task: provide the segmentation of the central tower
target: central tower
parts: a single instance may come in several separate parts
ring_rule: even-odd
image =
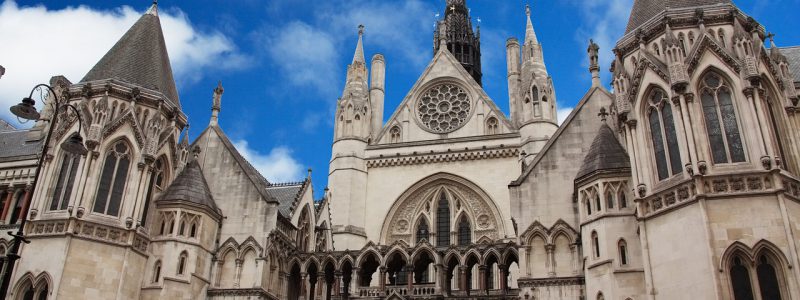
[[[453,54],[466,70],[468,71],[478,84],[482,85],[481,57],[480,42],[480,27],[474,33],[471,21],[470,12],[466,4],[466,0],[447,0],[447,6],[444,14],[444,18],[437,23],[437,27],[434,36],[434,54],[438,52],[443,45]]]

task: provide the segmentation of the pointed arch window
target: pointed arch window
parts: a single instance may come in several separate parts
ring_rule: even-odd
[[[657,172],[659,180],[663,180],[680,173],[682,170],[682,164],[678,146],[678,140],[671,105],[667,94],[663,89],[655,88],[650,91],[648,98],[650,104],[649,113],[649,121],[651,138],[655,157]]]
[[[81,157],[80,155],[65,153],[60,169],[53,194],[52,200],[49,209],[50,211],[63,210],[67,209],[75,181]]]
[[[753,300],[754,298],[749,273],[749,271],[741,257],[736,256],[733,260],[730,269],[730,276],[733,289],[734,300]]]
[[[618,199],[619,199],[619,204],[620,208],[627,208],[627,200],[624,191],[620,191]]]
[[[157,261],[154,266],[154,269],[152,281],[154,283],[158,283],[160,279],[161,271],[161,261]]]
[[[104,162],[93,210],[94,212],[113,216],[118,216],[122,200],[130,164],[130,150],[127,144],[123,141],[119,141],[110,149],[109,149]]]
[[[492,134],[497,134],[498,132],[498,122],[497,118],[493,117],[490,117],[486,122],[486,133],[491,135]]]
[[[145,201],[142,212],[141,220],[141,224],[145,224],[147,220],[148,213],[150,204],[155,194],[162,192],[164,188],[165,180],[166,158],[162,157],[156,161],[153,167],[151,177],[149,182],[146,196]]]
[[[428,224],[425,218],[420,218],[420,219],[417,226],[416,233],[416,243],[418,244],[422,242],[424,240],[428,240],[429,238],[429,229]]]
[[[586,200],[585,201],[587,214],[587,215],[591,215],[592,214],[592,210],[590,198],[589,200],[588,197],[584,199]]]
[[[595,196],[594,198],[596,210],[599,212],[602,210],[601,207],[601,202],[599,194],[599,191]]]
[[[731,89],[721,76],[712,71],[703,77],[700,90],[701,98],[708,137],[714,163],[717,164],[745,162],[746,159],[738,125],[736,112],[734,106]]]
[[[190,229],[189,237],[191,238],[195,238],[197,233],[197,222],[195,221],[196,222],[192,222]]]
[[[628,265],[628,255],[627,251],[628,249],[626,241],[622,238],[618,243],[618,247],[620,262],[620,266],[624,266]]]
[[[436,217],[437,229],[436,238],[437,236],[437,241],[436,245],[439,247],[445,247],[450,245],[450,211],[449,202],[447,196],[443,190],[440,194],[439,199],[437,205],[437,213]]]
[[[611,209],[614,208],[615,204],[613,203],[615,202],[614,195],[611,191],[608,191],[606,194],[607,209]]]
[[[761,298],[765,300],[778,300],[782,299],[776,269],[775,267],[767,256],[762,254],[758,259],[758,265],[756,269],[759,286],[760,290]]]
[[[179,275],[183,275],[185,270],[186,262],[188,257],[188,253],[185,251],[183,251],[180,255],[178,260],[177,273]]]
[[[183,236],[185,235],[185,220],[181,220],[179,227],[179,230],[178,235]]]
[[[398,143],[402,141],[401,136],[401,130],[399,126],[393,126],[390,130],[390,139],[391,143]]]
[[[723,29],[719,29],[718,32],[718,39],[722,47],[724,48],[728,47],[726,45],[725,31]],[[713,36],[713,32],[711,32],[712,37]]]
[[[471,227],[468,219],[466,215],[463,215],[460,219],[458,227],[458,245],[463,246],[467,246],[471,244],[472,240]]]
[[[598,235],[596,231],[593,231],[591,234],[592,249],[593,249],[594,258],[599,258],[600,256],[600,252],[599,239]]]
[[[308,252],[309,248],[310,240],[310,219],[309,214],[308,207],[305,207],[302,211],[298,224],[299,228],[297,232],[297,246],[300,252]]]

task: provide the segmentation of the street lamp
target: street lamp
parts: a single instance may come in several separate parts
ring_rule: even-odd
[[[82,122],[79,112],[76,107],[68,103],[68,99],[60,99],[66,101],[62,104],[56,92],[49,85],[43,84],[39,84],[32,89],[30,95],[22,100],[20,103],[10,108],[10,111],[19,118],[27,120],[40,120],[41,115],[34,106],[36,101],[32,99],[35,90],[42,88],[46,88],[54,98],[55,109],[50,120],[50,126],[39,156],[33,182],[31,185],[30,198],[33,195],[37,185],[45,156],[46,156],[52,134],[57,124],[57,119],[60,109],[72,109],[75,113],[78,119],[79,130],[72,134],[61,146],[62,150],[68,153],[79,155],[85,155],[88,151],[84,145],[83,140],[80,134],[81,130]],[[7,254],[7,260],[5,270],[0,283],[0,298],[4,298],[7,294],[15,262],[20,258],[19,251],[21,243],[31,243],[24,237],[24,229],[27,219],[27,213],[31,204],[31,199],[26,200],[21,210],[27,212],[20,217],[20,225],[16,233],[9,231],[8,234],[13,237],[13,243]]]

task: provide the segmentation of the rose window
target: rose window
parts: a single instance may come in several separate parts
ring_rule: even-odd
[[[417,108],[419,120],[430,130],[437,133],[446,133],[454,131],[463,125],[466,121],[469,115],[471,108],[471,104],[467,92],[457,85],[451,84],[443,84],[432,87],[422,95],[417,104]]]

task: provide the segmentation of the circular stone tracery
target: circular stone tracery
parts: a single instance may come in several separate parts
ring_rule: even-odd
[[[466,121],[469,115],[471,108],[470,98],[466,91],[460,87],[454,84],[445,83],[433,87],[423,93],[417,104],[417,111],[419,119],[428,129],[436,133],[449,133],[461,127]]]

